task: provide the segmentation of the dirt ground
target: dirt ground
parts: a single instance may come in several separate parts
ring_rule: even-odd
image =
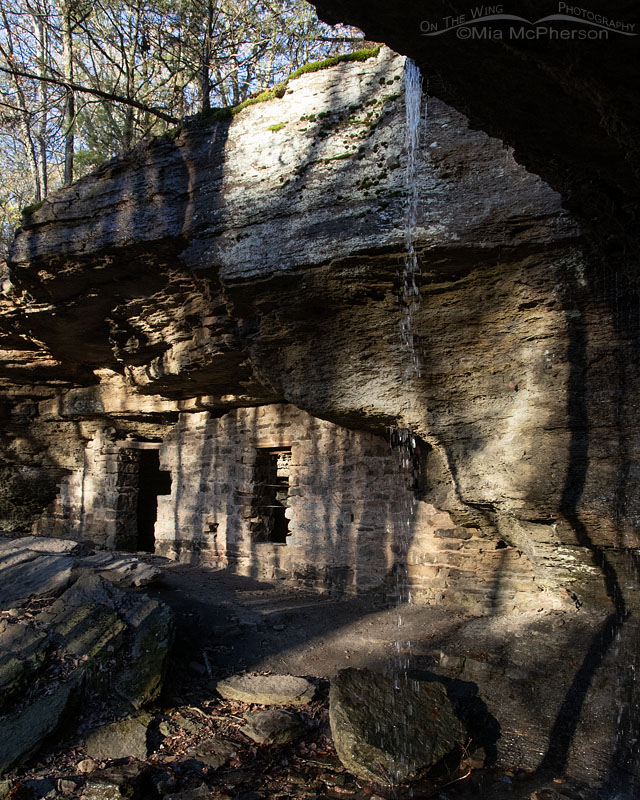
[[[83,736],[100,718],[100,709],[88,709],[78,728],[41,751],[36,760],[17,771],[11,800],[81,796],[104,780],[116,794],[86,794],[89,798],[126,796],[143,800],[160,796],[186,798],[207,797],[223,800],[334,800],[433,799],[442,800],[592,800],[604,798],[588,775],[594,764],[593,747],[581,769],[567,776],[564,770],[537,769],[557,710],[547,697],[562,696],[574,677],[580,653],[602,621],[596,616],[547,611],[508,616],[482,617],[438,607],[405,605],[401,608],[378,597],[338,598],[260,582],[230,574],[149,556],[143,559],[160,568],[161,578],[143,591],[170,605],[176,614],[177,638],[162,697],[151,711],[154,726],[168,725],[174,733],[158,741],[146,762],[131,759],[95,764],[87,776],[81,767],[87,759]],[[341,767],[332,744],[328,718],[328,682],[341,668],[364,667],[387,673],[407,670],[414,678],[442,680],[472,739],[461,766],[449,767],[434,782],[392,789],[362,784]],[[301,713],[309,730],[302,741],[283,746],[256,745],[241,732],[243,715],[252,708],[220,700],[214,688],[218,679],[243,670],[262,673],[284,673],[312,678],[318,687],[317,700]],[[217,738],[233,744],[237,754],[224,767],[206,767],[192,753]],[[603,740],[609,735],[596,715]],[[582,734],[595,742],[592,728]]]
[[[345,667],[367,667],[381,671],[395,670],[401,658],[410,651],[418,655],[437,651],[438,644],[454,636],[457,630],[473,619],[472,615],[451,615],[451,611],[406,605],[401,612],[394,606],[374,597],[339,599],[329,596],[292,589],[283,584],[269,584],[219,571],[187,565],[172,565],[164,568],[162,584],[148,592],[171,606],[178,615],[180,635],[178,646],[188,651],[189,657],[204,664],[204,653],[216,676],[241,670],[279,672],[300,675],[310,674],[328,679]]]
[[[471,716],[469,727],[488,754],[494,770],[485,789],[457,786],[449,793],[488,797],[529,797],[550,781],[548,792],[557,792],[565,774],[537,775],[535,767],[546,746],[542,730],[552,723],[552,709],[545,709],[545,696],[523,672],[524,664],[548,678],[549,663],[556,684],[569,683],[576,663],[566,660],[566,642],[587,641],[600,621],[597,617],[566,618],[566,612],[544,612],[488,618],[444,608],[405,605],[401,608],[378,597],[339,598],[293,589],[284,584],[261,583],[252,579],[188,565],[166,565],[160,585],[150,592],[174,608],[179,620],[172,702],[200,702],[218,678],[240,671],[284,673],[330,680],[341,669],[348,667],[368,668],[388,674],[406,669],[416,678],[441,678]],[[491,711],[503,711],[505,717],[522,718],[523,707],[539,723],[514,727],[500,726]],[[589,765],[576,781],[570,780],[564,789],[576,798],[589,796]],[[488,697],[480,694],[478,684],[494,686]],[[519,775],[524,782],[516,789],[508,775]],[[507,697],[505,686],[515,683],[518,689]],[[569,796],[550,793],[538,797]]]

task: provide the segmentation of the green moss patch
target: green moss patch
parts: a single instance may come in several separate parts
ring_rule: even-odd
[[[273,132],[277,132],[281,130],[285,127],[287,123],[283,122],[281,123],[275,124],[268,127],[268,130]]]
[[[304,65],[291,74],[287,80],[292,80],[304,74],[316,72],[333,67],[341,63],[348,62],[363,62],[373,57],[377,57],[382,46],[378,46],[374,48],[363,49],[353,52],[332,57]]]
[[[211,109],[195,116],[188,124],[199,125],[228,121],[248,107],[260,103],[284,97],[289,82],[303,75],[331,68],[341,63],[363,62],[378,55],[382,46],[378,46],[332,57],[303,65],[292,73],[283,81],[272,88],[252,97],[233,107]],[[174,140],[182,129],[181,125],[165,134]],[[328,116],[332,112],[322,112],[318,115],[319,119],[324,115]],[[316,115],[309,115],[308,120],[313,122]],[[274,126],[270,130],[275,130]]]
[[[44,200],[25,206],[22,210],[21,214],[25,217],[30,216],[39,210],[43,206],[45,201]]]
[[[342,154],[324,159],[324,163],[327,164],[333,161],[344,160],[352,157],[354,154],[350,152],[347,152]]]

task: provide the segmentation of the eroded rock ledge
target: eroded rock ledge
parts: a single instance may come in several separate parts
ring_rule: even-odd
[[[252,106],[229,123],[195,123],[143,145],[56,195],[25,219],[12,251],[10,293],[21,307],[16,330],[41,356],[24,360],[5,433],[5,460],[62,480],[58,496],[37,529],[118,546],[136,546],[137,481],[145,450],[158,452],[158,470],[171,475],[171,487],[158,500],[157,544],[170,554],[347,590],[387,586],[402,559],[391,533],[411,507],[418,580],[425,600],[479,597],[480,606],[497,605],[495,585],[503,586],[508,604],[547,591],[551,608],[581,602],[609,603],[601,570],[603,547],[616,554],[636,546],[636,462],[637,378],[633,356],[639,317],[613,284],[597,282],[583,255],[581,232],[549,185],[523,168],[501,142],[469,127],[464,117],[437,99],[429,98],[418,164],[420,212],[415,234],[419,260],[421,302],[413,321],[421,376],[407,383],[412,361],[400,334],[399,278],[403,261],[405,174],[403,60],[384,48],[378,57],[291,80],[284,98]],[[282,550],[256,547],[258,450],[290,449],[293,474],[287,511],[295,535]],[[398,425],[419,435],[424,479],[418,491],[381,435]],[[478,591],[476,575],[481,563],[494,576],[496,556],[517,555],[528,585],[489,578]],[[456,546],[434,544],[440,530],[460,530]],[[72,388],[59,382],[55,365],[68,365]],[[371,481],[389,482],[372,497]],[[371,501],[381,508],[365,525]]]

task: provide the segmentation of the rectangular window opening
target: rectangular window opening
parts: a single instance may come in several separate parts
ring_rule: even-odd
[[[286,544],[289,533],[288,527],[289,521],[286,516],[286,511],[289,506],[289,486],[291,462],[291,448],[260,448],[257,452],[254,473],[254,486],[252,520],[251,528],[255,541]]]

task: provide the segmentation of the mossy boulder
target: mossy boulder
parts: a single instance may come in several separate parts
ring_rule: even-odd
[[[89,756],[98,761],[126,758],[146,759],[148,753],[147,738],[148,727],[152,717],[145,712],[105,725],[95,729],[88,734],[86,740],[86,749]]]
[[[466,739],[465,729],[455,715],[444,686],[437,682],[415,681],[404,676],[388,677],[366,670],[352,669],[341,670],[330,686],[330,724],[335,747],[342,764],[357,777],[375,783],[388,785],[400,783],[414,779],[434,765]]]
[[[70,698],[79,683],[79,675],[74,675],[69,681],[56,687],[51,694],[44,695],[20,707],[12,713],[0,719],[0,727],[2,731],[0,738],[0,774],[38,748],[42,741],[58,727],[68,707]]]
[[[64,717],[73,713],[79,702],[106,698],[112,714],[130,713],[155,698],[160,691],[168,654],[173,638],[173,617],[170,609],[144,595],[120,589],[98,575],[85,573],[50,606],[49,610],[38,615],[36,628],[26,617],[23,623],[0,621],[0,690],[2,697],[0,724],[0,772],[23,760],[36,750],[43,740],[58,728]],[[105,750],[120,738],[127,755],[146,758],[146,726],[139,716],[121,723],[118,729],[107,727],[93,738]],[[27,567],[49,557],[45,554],[25,562]],[[129,725],[131,736],[124,737]],[[38,690],[32,698],[34,684]]]

